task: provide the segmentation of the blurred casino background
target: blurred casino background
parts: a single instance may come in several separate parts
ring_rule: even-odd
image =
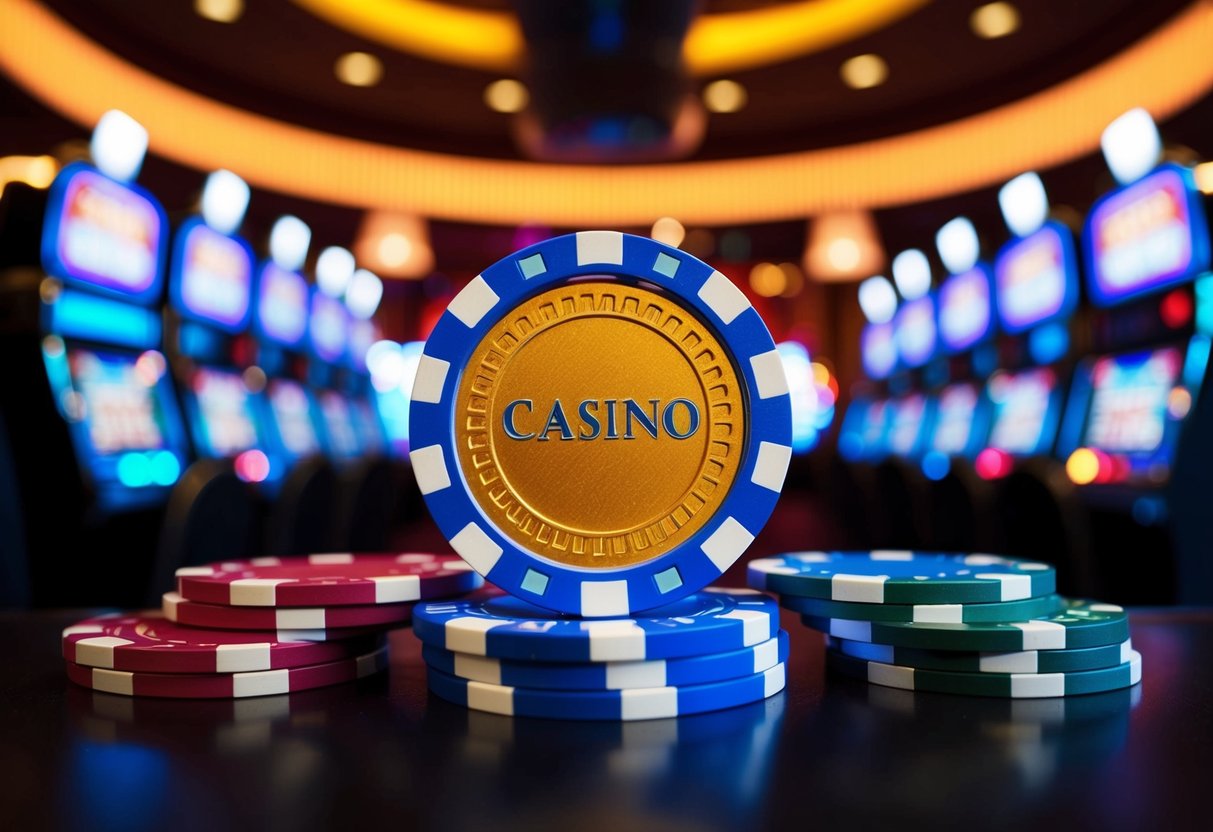
[[[573,229],[610,228],[651,236],[703,258],[745,290],[779,341],[796,409],[796,455],[780,509],[751,552],[822,548],[929,548],[1007,552],[1056,562],[1065,592],[1130,604],[1213,601],[1213,403],[1205,386],[1213,315],[1207,195],[1213,191],[1213,2],[1182,0],[701,0],[259,0],[0,0],[0,604],[140,603],[181,565],[241,554],[442,547],[408,472],[407,398],[421,344],[451,298],[484,267],[520,247]]]

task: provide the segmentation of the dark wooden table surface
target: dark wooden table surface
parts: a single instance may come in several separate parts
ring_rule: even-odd
[[[1134,613],[1132,640],[1144,657],[1144,683],[1133,690],[1068,699],[1011,701],[904,692],[823,675],[821,637],[786,617],[793,638],[788,691],[764,703],[705,716],[627,724],[580,724],[509,718],[466,711],[427,695],[417,642],[408,630],[394,634],[391,673],[361,682],[312,692],[231,702],[131,699],[75,688],[63,677],[58,633],[80,613],[0,613],[0,830],[52,828],[146,830],[339,828],[362,830],[395,829],[654,830],[880,828],[1073,830],[1208,829],[1213,783],[1213,610],[1153,610]]]

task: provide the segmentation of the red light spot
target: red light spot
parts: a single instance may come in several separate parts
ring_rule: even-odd
[[[239,454],[234,461],[234,469],[237,476],[245,482],[262,482],[268,477],[270,470],[270,464],[266,455],[261,450],[253,449]]]
[[[1011,455],[999,449],[993,448],[986,448],[979,453],[974,464],[976,473],[984,479],[991,480],[1005,477],[1011,472],[1013,461]]]
[[[1194,310],[1192,297],[1184,289],[1178,289],[1166,294],[1160,303],[1159,310],[1160,316],[1164,324],[1170,328],[1176,329],[1184,326],[1191,321]]]

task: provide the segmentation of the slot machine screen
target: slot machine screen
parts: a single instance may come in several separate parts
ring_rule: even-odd
[[[260,445],[254,399],[239,373],[200,367],[195,373],[191,382],[193,400],[196,404],[199,424],[199,442],[205,449],[208,456],[219,458],[234,457]]]
[[[898,357],[893,325],[889,323],[883,324],[868,324],[864,329],[861,336],[861,359],[865,373],[870,379],[880,380],[889,377],[895,369]]]
[[[949,351],[958,352],[968,349],[986,338],[992,331],[991,287],[989,274],[984,266],[978,266],[968,271],[948,278],[939,289],[939,340]]]
[[[886,400],[855,399],[848,408],[841,424],[838,442],[839,453],[846,459],[851,462],[875,459],[883,454],[887,424],[888,404]]]
[[[244,241],[218,233],[194,217],[182,227],[177,236],[170,280],[170,294],[177,309],[185,316],[211,324],[229,332],[239,332],[248,324],[251,307],[251,292],[253,261],[252,251]]]
[[[1155,464],[1166,466],[1170,463],[1179,426],[1191,405],[1191,392],[1180,383],[1184,357],[1179,348],[1173,347],[1098,358],[1089,367],[1090,402],[1082,437],[1082,444],[1128,462],[1128,470],[1120,472],[1119,480],[1152,475]]]
[[[1089,213],[1084,234],[1084,251],[1087,262],[1091,299],[1096,305],[1107,306],[1184,281],[1208,268],[1210,260],[1208,231],[1199,193],[1196,188],[1191,171],[1176,165],[1164,165],[1140,180],[1103,197]]]
[[[270,407],[283,451],[290,457],[297,459],[320,453],[320,442],[313,416],[312,404],[309,394],[299,383],[285,379],[276,379],[269,382],[268,393]]]
[[[987,386],[987,393],[993,409],[989,446],[1013,456],[1025,456],[1047,453],[1051,448],[1060,413],[1061,397],[1055,372],[1049,368],[1037,368],[1014,373],[1001,372],[991,378]]]
[[[324,421],[330,454],[339,459],[349,459],[358,456],[360,452],[359,442],[348,402],[343,396],[333,390],[320,392],[320,406]]]
[[[384,430],[377,414],[369,401],[364,399],[358,399],[351,402],[351,406],[360,447],[368,454],[382,454],[385,449],[386,438],[384,434]]]
[[[980,417],[978,413],[980,394],[973,384],[960,383],[951,385],[943,389],[938,398],[934,428],[931,441],[931,450],[947,456],[958,456],[970,453],[974,442],[978,438]]]
[[[97,487],[102,504],[115,509],[120,501],[131,502],[129,492],[153,490],[151,486],[170,487],[178,478],[186,456],[185,439],[163,355],[154,351],[128,354],[78,347],[72,347],[46,355],[52,383],[63,374],[65,383],[57,392],[60,406],[73,431],[82,464]]]
[[[309,306],[309,290],[305,279],[297,273],[286,271],[269,262],[262,267],[258,282],[255,320],[258,330],[263,337],[285,347],[298,347],[304,342],[308,328]]]
[[[930,295],[911,301],[905,302],[897,312],[894,322],[896,342],[902,363],[908,367],[915,368],[923,366],[935,355],[937,333],[934,298]]]
[[[348,314],[343,303],[316,290],[313,294],[309,320],[309,331],[313,348],[317,357],[328,363],[340,363],[346,354],[348,329]]]
[[[1027,237],[1010,241],[1000,250],[994,265],[998,317],[1004,330],[1014,334],[1043,323],[1068,317],[1077,305],[1078,297],[1077,263],[1073,238],[1068,228],[1050,221]]]
[[[42,241],[42,261],[47,273],[72,283],[86,285],[109,294],[144,302],[157,300],[162,283],[166,220],[159,204],[144,189],[115,181],[86,165],[74,164],[65,168],[51,186]]]
[[[918,451],[919,443],[924,431],[927,414],[927,399],[921,394],[913,394],[890,401],[889,406],[891,413],[889,421],[888,448],[891,453],[904,457],[913,455]]]

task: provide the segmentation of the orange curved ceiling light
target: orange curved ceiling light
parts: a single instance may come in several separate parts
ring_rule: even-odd
[[[1042,92],[980,114],[935,127],[853,145],[765,157],[652,166],[591,167],[470,158],[418,151],[328,134],[233,107],[169,83],[107,51],[33,0],[6,0],[6,25],[0,28],[0,68],[32,94],[80,125],[91,126],[106,108],[123,108],[149,128],[152,151],[203,171],[226,166],[260,187],[323,202],[489,224],[542,223],[557,226],[644,226],[661,216],[674,216],[688,224],[723,224],[800,218],[835,210],[905,204],[999,183],[1027,169],[1047,168],[1097,149],[1100,132],[1110,120],[1133,106],[1144,106],[1161,120],[1213,90],[1213,66],[1207,47],[1213,40],[1213,4],[1199,1],[1136,44],[1106,62]]]
[[[750,10],[702,15],[693,22],[684,45],[684,60],[693,75],[709,76],[773,64],[842,43],[888,25],[927,4],[931,0],[798,0]],[[516,15],[506,12],[456,6],[436,0],[293,0],[298,5],[331,24],[394,49],[433,60],[486,71],[516,73],[522,65],[524,41]]]

